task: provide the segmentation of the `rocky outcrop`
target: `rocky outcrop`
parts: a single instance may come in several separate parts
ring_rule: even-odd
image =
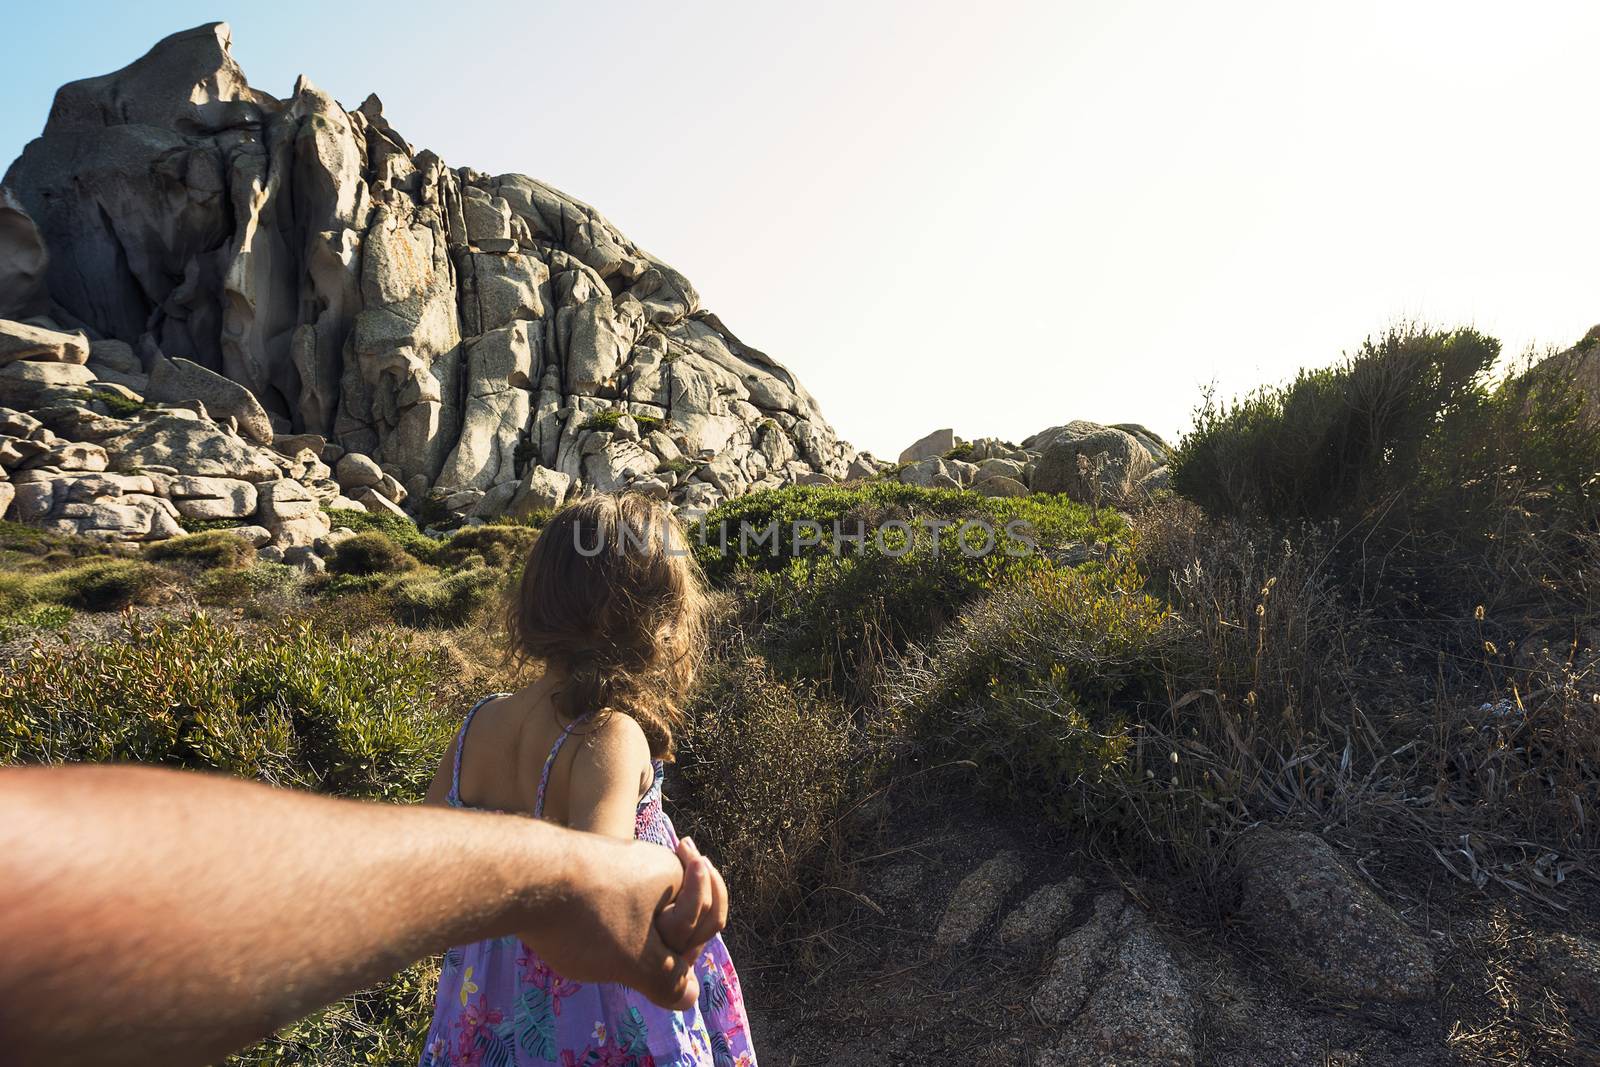
[[[1146,500],[1168,488],[1171,449],[1157,434],[1140,424],[1105,425],[1081,420],[1043,430],[1025,439],[1020,446],[990,438],[964,441],[948,429],[937,430],[906,448],[895,466],[881,465],[863,453],[848,475],[853,478],[887,476],[904,483],[931,488],[969,489],[989,497],[1016,497],[1031,493],[1063,493],[1080,502],[1124,506]]]
[[[0,206],[0,311],[16,320],[0,353],[0,402],[17,411],[122,391],[123,407],[152,404],[159,414],[135,419],[104,443],[113,468],[173,466],[178,475],[267,483],[303,450],[322,466],[360,455],[382,474],[359,485],[304,471],[309,498],[393,511],[428,501],[467,520],[553,507],[578,492],[633,487],[685,506],[706,506],[754,488],[847,477],[856,459],[794,376],[703,309],[689,280],[633,244],[592,208],[524,174],[484,175],[412,147],[389,122],[376,95],[350,111],[303,77],[283,101],[251,87],[231,56],[228,27],[214,23],[170,36],[125,69],[61,87],[44,129],[7,171]],[[292,526],[306,519],[280,514],[278,493],[261,495],[257,506]],[[29,329],[68,338],[30,339]]]

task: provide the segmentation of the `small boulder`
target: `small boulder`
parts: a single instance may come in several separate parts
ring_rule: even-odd
[[[1240,844],[1238,856],[1242,887],[1240,916],[1284,969],[1326,993],[1357,1000],[1402,1002],[1425,999],[1433,993],[1437,975],[1432,950],[1377,893],[1351,873],[1327,843],[1314,834],[1285,832],[1268,828],[1255,830]]]
[[[1084,889],[1082,880],[1072,876],[1064,882],[1047,884],[1036,890],[1006,916],[1000,926],[999,941],[1004,946],[1025,952],[1034,950],[1055,941]]]
[[[912,463],[931,458],[942,457],[956,446],[956,438],[952,428],[944,428],[933,432],[920,439],[901,452],[898,462],[903,463]]]
[[[898,480],[905,484],[931,488],[959,489],[961,484],[950,464],[942,458],[930,457],[907,465],[899,471]]]
[[[386,477],[385,473],[371,457],[357,452],[347,452],[340,457],[334,467],[334,476],[341,488],[348,493],[352,490],[367,486],[376,485]]]
[[[979,494],[989,497],[1020,497],[1028,495],[1028,488],[1021,482],[1014,478],[1005,476],[992,476],[976,482],[972,487]]]
[[[1005,898],[1024,877],[1025,868],[1018,853],[1003,851],[992,856],[963,879],[949,899],[934,935],[934,945],[944,950],[969,946],[982,929],[994,918]]]
[[[354,490],[352,499],[365,510],[371,513],[392,515],[400,517],[407,517],[404,509],[369,485]],[[473,500],[474,506],[478,500]]]
[[[0,365],[20,360],[82,365],[89,361],[90,343],[82,333],[65,333],[9,319],[0,319]]]
[[[562,504],[573,481],[568,474],[535,464],[529,468],[507,508],[507,514],[517,518],[524,518],[541,511],[553,511]]]
[[[1136,439],[1124,431],[1092,424],[1074,423],[1062,429],[1043,450],[1035,464],[1030,483],[1034,492],[1063,493],[1082,503],[1098,498],[1101,503],[1113,504],[1133,498],[1139,481],[1155,467],[1150,455]]]
[[[80,391],[95,380],[93,372],[80,364],[26,360],[18,360],[0,367],[0,403],[12,408],[27,409],[38,406],[48,398],[70,398],[74,391]]]

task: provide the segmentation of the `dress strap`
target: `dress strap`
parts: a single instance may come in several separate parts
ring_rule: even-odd
[[[542,817],[549,775],[559,752],[575,727],[590,717],[586,714],[576,719],[565,727],[554,743],[544,763],[537,791],[536,802],[533,813],[534,817]]]
[[[460,776],[465,737],[474,717],[483,705],[493,699],[508,695],[504,693],[491,693],[482,698],[468,710],[456,737],[453,761],[452,783],[447,798],[448,804],[453,807],[462,807],[460,795]]]

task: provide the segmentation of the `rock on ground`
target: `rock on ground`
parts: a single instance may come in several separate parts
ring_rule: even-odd
[[[1189,1067],[1195,1062],[1194,1031],[1197,1011],[1179,969],[1154,926],[1119,892],[1098,896],[1091,919],[1061,941],[1049,973],[1034,993],[1034,1009],[1045,1021],[1058,1024],[1059,1040],[1036,1062],[1063,1067],[1115,1064],[1129,1067]]]
[[[1434,990],[1437,974],[1435,959],[1427,942],[1412,930],[1378,894],[1352,874],[1327,843],[1313,834],[1263,829],[1252,832],[1239,846],[1239,865],[1242,888],[1238,914],[1284,970],[1329,994],[1358,1000],[1403,1002],[1427,998]]]
[[[1025,872],[1025,867],[1018,853],[1006,851],[990,857],[959,883],[946,905],[934,937],[935,947],[948,949],[968,946],[996,915],[1005,898],[1020,882]]]

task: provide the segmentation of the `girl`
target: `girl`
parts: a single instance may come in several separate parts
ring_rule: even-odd
[[[568,827],[676,848],[677,836],[662,808],[661,780],[703,642],[704,597],[685,540],[666,510],[643,496],[593,495],[559,511],[537,539],[506,615],[515,658],[543,666],[539,679],[515,693],[487,696],[469,711],[428,795],[429,803],[498,811],[525,811]],[[695,1008],[667,1012],[625,987],[568,982],[514,936],[453,948],[444,957],[432,1024],[424,1045],[421,1067],[534,1067],[755,1067],[739,980],[720,937],[711,940],[694,967],[702,990]]]

